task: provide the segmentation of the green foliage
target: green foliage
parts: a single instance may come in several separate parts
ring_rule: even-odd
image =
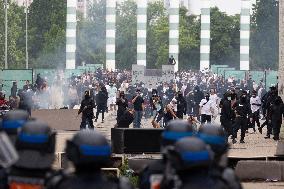
[[[222,64],[230,65],[230,67],[234,67],[239,68],[240,56],[240,19],[239,15],[233,16],[229,16],[225,13],[219,11],[219,9],[215,7],[215,8],[211,9],[211,37],[210,58],[211,64],[217,64],[224,65]]]
[[[8,12],[8,59],[7,57],[9,69],[10,68],[24,68],[25,66],[25,32],[24,28],[25,28],[23,23],[25,23],[24,8],[20,7],[13,3],[9,5]],[[5,54],[5,14],[4,5],[3,1],[0,1],[0,25],[1,23],[0,32],[0,68],[4,68]]]
[[[250,54],[251,52],[250,58],[251,56],[252,69],[267,69],[269,68],[274,69],[278,69],[279,39],[279,34],[278,30],[279,26],[279,8],[277,0],[264,0],[266,1],[257,0],[253,8],[253,12],[251,24],[251,49]]]
[[[65,49],[66,39],[65,35],[66,25],[66,0],[34,0],[29,9],[28,19],[29,49],[29,59],[30,67],[37,68],[65,68]],[[251,44],[250,59],[253,69],[277,68],[278,58],[278,0],[258,0],[253,9],[253,14],[251,17]],[[89,10],[87,19],[83,18],[82,14],[78,13],[77,17],[78,21],[77,26],[77,42],[76,61],[77,65],[88,64],[105,64],[105,35],[106,23],[105,16],[106,10],[105,6],[106,0],[97,0]],[[219,11],[217,7],[211,10],[211,47],[210,58],[211,64],[226,64],[232,67],[239,68],[240,34],[240,15],[236,15],[230,16],[225,13]],[[116,15],[116,59],[117,67],[121,69],[130,69],[132,64],[136,64],[137,50],[137,6],[134,0],[127,0],[117,4]],[[163,5],[163,1],[156,1],[148,4],[147,15],[147,68],[159,68],[168,61],[169,41],[169,19],[168,12]],[[180,10],[179,63],[180,69],[199,69],[200,53],[200,16],[189,15],[188,11],[185,7],[181,7]],[[24,8],[11,3],[8,12],[8,21],[9,25],[8,34],[8,59],[10,68],[25,68],[25,17]],[[4,28],[0,26],[0,68],[4,68]],[[3,1],[0,1],[0,24],[4,26],[4,19]]]
[[[138,176],[134,174],[134,171],[130,169],[128,163],[128,159],[126,159],[123,165],[119,168],[120,170],[121,177],[122,176],[127,177],[135,188],[137,188],[139,183],[139,178]]]
[[[105,15],[106,11],[105,6],[105,1],[100,1],[98,2],[94,1],[94,5],[90,8],[89,15],[89,19],[82,19],[78,22],[77,41],[77,61],[78,65],[82,65],[83,61],[87,64],[104,64],[105,60],[105,27],[106,29],[105,20]]]
[[[50,0],[46,1],[42,0],[34,0],[29,9],[29,51],[30,60],[31,67],[36,68],[65,68],[65,52],[66,40],[65,36],[66,24],[66,1],[58,0]]]

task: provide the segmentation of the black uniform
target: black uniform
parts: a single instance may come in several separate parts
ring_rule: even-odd
[[[118,123],[121,117],[122,117],[128,106],[128,101],[127,99],[123,97],[124,98],[121,98],[117,99],[116,104],[118,106],[117,115],[117,121]]]
[[[39,121],[28,121],[22,128],[17,137],[16,148],[19,154],[19,159],[12,167],[9,171],[8,176],[8,184],[9,188],[25,188],[27,185],[31,188],[44,188],[49,176],[53,174],[52,165],[54,160],[55,146],[55,134],[51,130],[46,124]]]
[[[204,94],[201,92],[199,87],[197,85],[194,90],[194,103],[193,112],[194,116],[198,116],[199,112],[199,104],[204,97]]]
[[[95,121],[97,121],[99,114],[100,113],[102,113],[102,121],[104,121],[104,113],[107,109],[107,105],[108,93],[105,91],[101,90],[96,96],[97,109]]]
[[[232,135],[232,123],[233,115],[233,111],[231,107],[231,101],[225,98],[227,98],[226,96],[222,101],[222,103],[220,103],[221,111],[220,121],[222,126],[224,127],[227,137],[228,136]]]
[[[281,97],[277,97],[274,102],[273,105],[271,105],[268,117],[270,123],[271,123],[273,131],[274,136],[273,139],[275,140],[279,140],[279,135],[282,122],[283,115],[284,111],[284,106]]]
[[[241,136],[240,141],[244,143],[245,133],[247,129],[247,124],[248,118],[251,112],[249,104],[246,97],[241,97],[241,99],[235,103],[233,107],[235,109],[236,117],[233,126],[233,141],[235,144],[235,138],[237,138],[237,133],[240,128],[241,130]]]
[[[186,114],[187,108],[187,103],[185,99],[182,95],[183,94],[179,94],[176,98],[177,102],[177,109],[176,116],[181,119],[183,119],[183,115]]]
[[[86,96],[85,94],[85,99],[82,100],[80,108],[78,112],[78,114],[82,113],[82,119],[80,127],[80,129],[86,129],[87,124],[87,122],[91,129],[95,128],[94,127],[92,118],[93,119],[94,117],[93,109],[95,106],[95,104],[91,97],[88,95]]]
[[[184,137],[188,137],[193,135],[193,129],[192,125],[189,125],[186,121],[180,120],[174,120],[169,123],[162,135],[162,153],[165,154],[167,150],[170,146],[173,146],[176,141]],[[149,164],[145,168],[142,172],[139,177],[139,188],[142,189],[150,189],[151,187],[151,177],[154,175],[162,176],[166,167],[166,156],[163,156],[164,159],[156,160],[153,161]]]
[[[167,155],[168,160],[167,167],[164,172],[164,175],[161,186],[161,189],[170,189],[174,188],[187,189],[206,189],[210,188],[217,189],[225,189],[229,188],[226,183],[212,176],[210,173],[211,164],[213,160],[213,156],[209,155],[213,153],[202,140],[194,137],[187,137],[179,140],[176,143],[173,150],[169,151]]]
[[[75,168],[75,172],[73,173],[60,172],[52,177],[47,184],[47,189],[89,189],[93,188],[100,189],[131,189],[132,187],[129,181],[125,178],[115,179],[116,180],[109,179],[102,174],[101,168],[106,166],[110,162],[111,150],[110,146],[107,141],[106,138],[99,133],[94,131],[88,131],[84,130],[77,133],[72,139],[67,142],[66,150],[67,158],[73,163]]]

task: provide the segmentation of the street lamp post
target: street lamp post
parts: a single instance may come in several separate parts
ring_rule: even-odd
[[[26,26],[25,30],[27,31],[25,31],[26,35],[26,69],[28,69],[28,0],[26,0],[25,12]]]
[[[5,67],[3,68],[8,69],[8,62],[7,60],[8,56],[7,58],[8,52],[8,38],[7,40],[8,36],[8,24],[7,11],[8,5],[7,0],[5,0],[4,7],[5,5]]]

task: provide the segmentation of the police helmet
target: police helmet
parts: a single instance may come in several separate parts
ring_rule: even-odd
[[[3,117],[3,119],[1,125],[0,124],[0,129],[6,132],[9,136],[12,142],[14,143],[15,141],[18,130],[20,128],[26,123],[29,118],[29,114],[25,111],[21,110],[13,110],[15,111],[10,111],[6,113]]]
[[[162,134],[162,148],[164,148],[168,146],[174,145],[175,142],[180,139],[184,137],[193,136],[194,132],[192,125],[190,125],[187,121],[181,120],[174,120],[170,121]]]
[[[55,146],[55,134],[47,124],[41,121],[33,120],[28,122],[24,124],[17,136],[16,144],[16,148],[19,154],[19,161],[15,164],[16,167],[32,169],[47,169],[51,167],[54,160]]]
[[[176,142],[173,149],[169,151],[168,152],[168,159],[172,165],[172,166],[176,168],[177,172],[203,168],[209,168],[212,163],[213,163],[214,155],[209,146],[200,139],[196,137],[185,137]]]
[[[105,137],[98,132],[97,131],[89,130],[83,130],[79,132],[72,138],[73,139],[67,141],[66,151],[67,155],[67,157],[77,168],[79,167],[100,168],[104,166],[109,162],[111,154],[111,148],[107,141]]]
[[[228,148],[228,144],[226,135],[222,127],[216,125],[206,124],[199,129],[198,137],[211,147],[212,151],[214,152],[215,156],[220,156],[227,152]]]

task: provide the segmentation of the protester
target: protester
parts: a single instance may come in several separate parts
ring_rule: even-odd
[[[137,89],[136,92],[136,96],[133,96],[132,101],[132,102],[134,109],[135,113],[134,114],[134,128],[140,128],[141,126],[141,121],[144,109],[144,103],[143,94],[140,89]]]

